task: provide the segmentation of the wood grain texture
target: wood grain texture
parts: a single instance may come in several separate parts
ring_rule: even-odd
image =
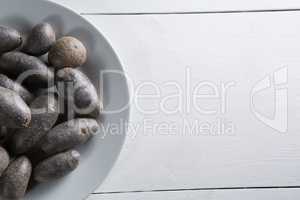
[[[300,20],[294,20],[300,18],[300,13],[273,13],[201,15],[183,16],[179,15],[165,16],[86,16],[108,39],[120,57],[125,69],[132,80],[132,84],[135,89],[141,83],[149,81],[159,85],[159,90],[163,96],[175,90],[163,84],[168,80],[174,80],[181,84],[185,84],[185,71],[188,67],[192,73],[191,77],[193,83],[202,80],[210,80],[214,82],[234,80],[243,85],[232,92],[234,98],[229,101],[230,112],[221,118],[232,120],[237,126],[233,135],[221,134],[192,134],[182,131],[183,122],[191,122],[195,120],[214,121],[217,116],[201,116],[194,112],[169,114],[159,113],[145,115],[139,111],[136,104],[132,105],[131,118],[132,126],[129,131],[127,140],[120,157],[111,174],[97,192],[198,188],[231,187],[281,186],[300,185],[299,161],[300,155],[299,140],[300,142],[299,128],[296,117],[296,102],[290,102],[292,106],[289,117],[294,122],[290,124],[288,133],[281,134],[265,125],[255,118],[249,111],[249,92],[252,86],[258,81],[282,66],[289,66],[292,72],[296,73],[300,63],[300,46],[297,41],[300,41]],[[158,106],[157,98],[139,103],[141,109],[152,109]],[[177,124],[171,131],[158,129],[155,125],[164,123],[168,125]],[[269,112],[273,105],[262,98],[263,111]],[[154,93],[154,88],[142,88],[143,93]],[[295,100],[294,92],[290,99]],[[173,103],[169,101],[168,106],[172,107]],[[272,99],[272,93],[267,97]]]
[[[277,200],[295,200],[299,199],[300,191],[299,189],[271,189],[269,190],[237,190],[215,191],[194,191],[172,192],[143,193],[119,194],[92,195],[88,200],[155,200],[159,199],[168,200],[228,200],[236,200],[240,199],[247,200],[270,200],[268,199]]]
[[[200,0],[163,0],[165,1],[157,0],[153,0],[149,1],[145,0],[100,0],[85,0],[84,2],[76,0],[51,0],[53,1],[71,8],[75,10],[80,13],[131,13],[162,12],[202,12],[213,11],[236,10],[253,10],[276,9],[291,9],[300,8],[300,2],[297,0],[246,0]]]
[[[134,87],[146,80],[162,83],[166,79],[178,80],[181,84],[184,80],[182,74],[188,65],[195,75],[195,79],[204,78],[201,74],[203,68],[211,68],[221,77],[220,71],[224,70],[228,67],[232,69],[241,67],[250,68],[262,68],[262,74],[257,75],[258,78],[274,70],[275,66],[289,65],[294,68],[300,65],[298,53],[300,49],[295,41],[300,41],[298,28],[300,24],[297,20],[300,16],[299,12],[280,12],[276,13],[254,13],[183,16],[179,15],[165,16],[158,15],[146,16],[84,16],[89,20],[108,38],[120,57],[129,76],[135,80]],[[152,115],[146,116],[133,109],[131,115],[134,130],[129,131],[127,140],[118,162],[107,180],[96,192],[142,191],[193,188],[276,186],[300,185],[300,177],[298,171],[300,164],[299,134],[296,126],[286,135],[277,134],[264,127],[260,127],[265,133],[256,133],[255,129],[239,131],[233,136],[182,135],[176,127],[172,134],[157,130],[145,130],[145,119],[150,119],[150,124],[177,123],[183,119],[194,120],[197,115]],[[299,7],[299,1],[250,1],[244,2],[231,0],[227,1],[189,2],[161,2],[123,1],[119,2],[109,1],[99,2],[88,0],[84,7],[81,2],[73,1],[58,1],[82,13],[112,13],[183,12],[199,12],[229,10],[295,9]],[[252,190],[227,190],[164,192],[153,192],[91,195],[89,200],[156,199],[209,199],[213,200],[242,199],[299,199],[299,189],[280,189]],[[240,124],[253,123],[253,119],[242,116],[236,123]],[[143,105],[155,106],[155,101]],[[167,92],[167,88],[161,88],[162,92]]]

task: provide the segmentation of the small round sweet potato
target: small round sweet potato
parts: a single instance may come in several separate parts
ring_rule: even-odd
[[[12,139],[11,145],[13,150],[15,154],[21,154],[25,153],[34,148],[37,143],[43,138],[52,127],[55,123],[59,115],[58,104],[57,100],[54,94],[46,94],[38,97],[33,101],[30,107],[32,114],[32,119],[29,128],[22,129],[18,129],[15,133]]]
[[[97,118],[102,110],[102,104],[99,98],[96,90],[94,86],[86,75],[80,71],[76,69],[70,68],[64,68],[57,71],[56,76],[56,80],[55,80],[60,96],[65,98],[67,104],[75,104],[73,105],[68,105],[68,108],[73,107],[75,113],[81,116],[91,116]]]
[[[0,26],[0,54],[10,51],[11,51],[21,46],[22,42],[22,37],[20,33],[16,30],[15,29],[3,26]]]
[[[33,95],[24,87],[20,84],[14,81],[5,75],[1,74],[0,75],[0,86],[14,91],[20,95],[24,101],[28,104],[33,100]]]
[[[23,53],[19,52],[10,52],[3,54],[0,58],[0,70],[9,75],[10,76],[16,77],[20,78],[20,75],[23,75],[25,80],[30,83],[32,84],[36,84],[41,87],[45,87],[46,86],[50,88],[49,83],[53,82],[54,76],[54,72],[49,69],[41,60],[35,57],[27,55]]]
[[[73,171],[78,167],[79,163],[80,153],[74,150],[71,150],[66,152],[55,155],[45,160],[38,164],[34,170],[34,179],[38,182],[47,182],[61,178],[65,176]]]
[[[31,121],[31,113],[30,109],[21,97],[15,92],[11,90],[1,87],[0,88],[0,125],[3,126],[14,128],[20,127],[23,128],[28,127]]]
[[[48,132],[41,142],[40,147],[44,152],[50,155],[72,149],[78,145],[86,143],[93,135],[99,133],[100,127],[96,120],[84,118],[75,119],[58,125]]]
[[[30,178],[32,170],[32,166],[30,160],[26,157],[23,156],[11,162],[6,170],[3,174],[1,182],[2,182],[1,189],[1,194],[4,198],[13,199],[22,199],[24,196],[26,192]]]
[[[0,147],[0,177],[8,166],[10,161],[10,159],[8,153],[3,147]]]
[[[49,51],[48,60],[50,64],[51,65],[57,69],[60,69],[66,67],[71,67],[73,68],[78,67],[82,65],[86,62],[87,58],[87,51],[85,47],[82,42],[77,39],[73,37],[67,36],[68,37],[63,37],[60,39],[56,41],[56,42]]]
[[[50,24],[48,23],[39,23],[41,24],[36,25],[31,32],[23,48],[23,52],[24,52],[30,55],[36,56],[40,56],[48,52],[53,44],[55,43],[56,39],[56,35],[54,30]]]

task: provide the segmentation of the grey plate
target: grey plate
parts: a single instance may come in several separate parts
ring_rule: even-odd
[[[82,69],[93,81],[100,91],[99,83],[103,86],[103,93],[104,109],[107,111],[117,110],[122,107],[123,109],[113,113],[108,114],[104,114],[102,121],[104,128],[119,126],[118,134],[111,134],[107,131],[103,131],[107,136],[98,135],[90,142],[85,146],[78,148],[82,155],[80,167],[74,172],[61,180],[50,183],[40,185],[36,187],[26,196],[25,200],[81,200],[85,198],[99,186],[108,174],[118,156],[125,138],[125,133],[124,122],[128,121],[129,108],[125,106],[129,101],[128,86],[124,77],[122,68],[118,58],[110,45],[100,33],[88,22],[80,16],[73,12],[59,5],[50,2],[39,0],[2,0],[0,8],[0,24],[16,28],[26,34],[35,24],[46,21],[52,24],[57,30],[58,35],[69,35],[76,36],[84,42],[88,49],[88,62]],[[111,70],[119,73],[111,73],[105,75],[102,83],[99,82],[100,73],[106,70]]]

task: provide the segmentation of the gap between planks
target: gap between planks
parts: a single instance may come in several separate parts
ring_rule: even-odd
[[[217,11],[204,11],[178,12],[122,12],[100,13],[102,12],[97,13],[91,12],[92,13],[86,12],[80,13],[80,15],[189,15],[208,14],[223,14],[246,13],[253,13],[272,12],[296,12],[300,11],[300,8],[296,8],[294,9],[271,9],[251,10],[237,10]]]
[[[91,194],[94,194],[102,195],[107,194],[119,194],[138,193],[150,193],[169,192],[173,192],[192,191],[208,191],[227,190],[260,190],[286,189],[300,189],[300,186],[264,186],[260,187],[228,187],[210,188],[198,188],[182,189],[178,189],[152,190],[146,190],[128,191],[124,191],[106,192],[96,192]]]

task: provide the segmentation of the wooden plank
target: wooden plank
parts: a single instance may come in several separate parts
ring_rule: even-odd
[[[298,200],[300,195],[300,189],[271,189],[269,190],[238,190],[204,191],[193,191],[171,192],[137,193],[115,194],[96,195],[92,195],[88,200],[146,200],[197,200],[203,199],[208,200],[241,200],[239,199],[248,200],[266,200],[270,199],[275,200]]]
[[[213,11],[236,10],[252,10],[275,9],[289,9],[300,8],[300,2],[297,0],[248,0],[244,1],[238,0],[194,0],[166,0],[162,1],[160,0],[150,0],[152,1],[144,0],[100,0],[85,0],[83,4],[82,1],[74,0],[51,0],[53,1],[66,6],[72,8],[78,12],[91,13],[129,13],[166,12],[202,12]]]
[[[126,143],[120,157],[111,174],[103,185],[99,188],[98,192],[194,188],[270,186],[300,185],[300,135],[298,123],[299,109],[298,96],[300,56],[300,19],[300,12],[283,13],[230,14],[178,16],[91,16],[87,17],[109,40],[120,57],[130,78],[130,85],[136,89],[140,87],[139,94],[156,94],[158,89],[162,95],[153,99],[145,99],[131,105],[131,122]],[[192,88],[198,83],[208,79],[211,88],[221,88],[220,84],[233,81],[237,85],[231,89],[225,113],[212,101],[200,103],[207,109],[218,109],[218,114],[208,115],[196,112],[194,108],[173,114],[167,114],[161,111],[153,114],[140,113],[141,109],[158,109],[166,94],[175,93],[177,88],[165,85],[166,81],[174,81],[181,86],[187,87],[187,70],[189,70]],[[272,88],[263,96],[258,95],[255,101],[258,107],[251,111],[250,106],[250,93],[255,85],[265,77],[279,77],[279,84],[285,80],[277,74],[278,69],[284,69],[288,66],[289,84],[288,133],[280,133],[282,127],[269,128],[268,121],[259,120],[256,115],[258,111],[272,116],[274,104]],[[186,122],[190,127],[200,122],[202,128],[191,132],[183,131]],[[168,109],[174,108],[174,101],[169,101],[165,104]],[[141,86],[146,81],[148,86]],[[219,126],[219,119],[224,126]],[[154,83],[158,88],[148,84]],[[215,132],[216,127],[222,131]],[[136,98],[136,92],[131,95]],[[182,96],[186,101],[186,95]]]

